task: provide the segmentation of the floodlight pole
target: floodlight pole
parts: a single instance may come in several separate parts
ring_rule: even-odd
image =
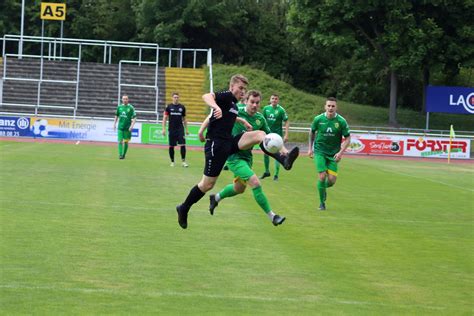
[[[21,19],[20,36],[19,49],[18,54],[20,59],[22,58],[23,50],[23,42],[24,24],[24,16],[25,0],[22,0]]]

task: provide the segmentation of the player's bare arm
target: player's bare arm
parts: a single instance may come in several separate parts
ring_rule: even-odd
[[[183,118],[183,123],[185,130],[186,135],[189,135],[188,125],[187,120],[184,116]]]
[[[113,128],[115,132],[116,129],[116,125],[118,120],[118,116],[115,116]]]
[[[206,117],[206,118],[202,123],[198,132],[198,136],[200,141],[203,142],[205,142],[204,132],[207,128],[209,124],[209,122],[211,115],[210,115]]]
[[[308,156],[311,160],[313,158],[314,154],[313,146],[315,138],[315,132],[310,131],[310,140],[308,148]]]
[[[286,143],[288,141],[289,137],[289,121],[288,119],[285,123],[285,133],[283,139],[284,142]]]
[[[238,117],[237,116],[236,121],[242,124],[246,127],[247,131],[252,131],[253,129],[252,125],[250,124],[244,119],[240,117]]]
[[[133,118],[131,122],[131,124],[129,129],[130,133],[132,131],[136,121],[136,118]]]
[[[212,114],[216,119],[220,119],[222,116],[222,111],[215,101],[215,94],[213,93],[207,93],[202,96],[203,100],[212,110]]]
[[[346,137],[344,141],[341,145],[341,150],[337,153],[336,153],[334,157],[336,162],[340,161],[341,160],[344,153],[348,146],[350,145],[351,139],[350,135]]]
[[[165,111],[163,115],[162,126],[162,135],[165,136],[166,134],[166,124],[168,117],[168,116]]]

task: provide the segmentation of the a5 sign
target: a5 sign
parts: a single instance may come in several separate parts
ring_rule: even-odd
[[[42,2],[41,5],[41,10],[40,15],[41,19],[46,20],[60,20],[64,21],[66,17],[66,3],[50,3]]]

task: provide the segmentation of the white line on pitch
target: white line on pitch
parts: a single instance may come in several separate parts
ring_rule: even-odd
[[[118,295],[136,295],[152,297],[162,297],[166,296],[173,297],[195,297],[215,299],[245,300],[252,301],[262,301],[277,302],[281,301],[294,302],[299,302],[316,303],[326,305],[331,305],[335,304],[344,305],[365,305],[410,308],[421,308],[433,310],[443,310],[447,307],[418,304],[393,304],[365,301],[347,300],[336,298],[330,298],[317,295],[294,297],[280,297],[260,296],[238,295],[208,294],[187,292],[165,291],[151,291],[147,292],[99,288],[74,288],[55,286],[37,286],[17,284],[1,284],[0,288],[22,290],[40,290],[58,291],[84,293],[102,293]]]

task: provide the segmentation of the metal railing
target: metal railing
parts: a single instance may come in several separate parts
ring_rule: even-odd
[[[155,110],[153,111],[140,110],[136,110],[137,113],[147,113],[156,115],[156,119],[158,122],[159,118],[158,104],[159,98],[159,91],[158,80],[159,78],[158,63],[152,62],[141,62],[137,61],[121,60],[119,63],[118,86],[118,100],[121,96],[122,86],[130,87],[134,87],[154,89],[155,93]],[[154,85],[135,84],[122,83],[122,64],[126,63],[133,64],[146,64],[155,65]],[[157,49],[157,55],[159,52]],[[158,55],[157,58],[158,60]]]
[[[449,135],[450,131],[448,130],[429,129],[429,130],[424,129],[410,128],[383,127],[377,126],[355,126],[351,125],[350,128],[351,132],[357,133],[372,134],[383,134],[400,135],[423,136],[433,136],[433,137]],[[290,130],[297,132],[309,132],[311,123],[295,122],[290,123]],[[474,131],[466,131],[456,130],[456,137],[469,138],[474,140]]]
[[[0,105],[35,108],[34,114],[38,115],[38,108],[74,109],[71,117],[75,118],[78,107],[79,93],[80,69],[81,62],[86,61],[85,48],[90,47],[98,47],[102,50],[101,59],[103,64],[112,64],[115,58],[119,66],[118,102],[120,102],[121,86],[132,86],[155,89],[155,114],[159,120],[158,105],[159,100],[158,73],[158,67],[196,68],[205,65],[209,66],[210,91],[213,91],[212,62],[212,49],[175,48],[161,47],[157,44],[149,43],[94,40],[66,38],[10,35],[3,35],[2,42],[3,70],[2,81],[30,81],[39,83],[36,104],[2,103],[4,90],[0,88]],[[42,104],[40,96],[41,84],[46,82],[64,84],[76,84],[75,107],[47,104]],[[145,85],[140,83],[128,84],[121,82],[121,67],[123,63],[131,63],[139,65],[146,64],[156,65],[155,80],[155,86]],[[43,63],[45,59],[49,61],[78,60],[76,80],[43,79]],[[24,57],[40,59],[40,70],[39,79],[7,76],[7,57],[22,59]],[[121,49],[131,50],[137,55],[135,60],[129,58],[130,52],[121,52]],[[20,50],[20,41],[28,46],[22,45],[23,49],[21,54],[15,52]],[[153,111],[136,110],[147,114]],[[201,63],[199,59],[199,55],[204,55]],[[67,46],[71,49],[62,49]]]
[[[33,107],[35,112],[34,114],[38,116],[38,108],[45,108],[68,109],[73,110],[73,116],[75,116],[78,104],[78,98],[80,71],[80,59],[71,57],[57,57],[61,60],[73,60],[77,61],[77,67],[76,80],[67,80],[45,79],[43,77],[43,63],[44,59],[40,56],[30,55],[24,55],[21,57],[36,58],[40,60],[40,71],[38,79],[34,78],[11,77],[7,75],[7,63],[8,57],[14,57],[18,58],[20,56],[17,54],[3,54],[3,68],[2,81],[16,81],[37,82],[37,93],[36,104],[7,103],[3,102],[0,105],[12,106],[27,107]],[[45,104],[41,103],[41,87],[42,83],[74,84],[76,97],[74,106],[59,105]],[[1,99],[3,100],[3,96]]]

